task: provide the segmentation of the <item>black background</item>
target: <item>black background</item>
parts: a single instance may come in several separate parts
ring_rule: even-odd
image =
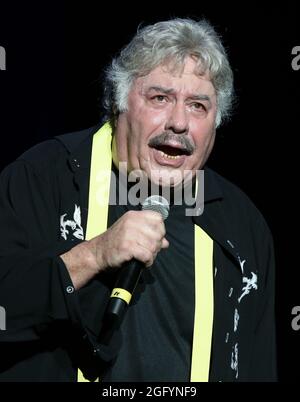
[[[218,138],[209,162],[210,166],[235,183],[248,194],[265,216],[274,236],[277,261],[277,307],[279,370],[279,378],[281,382],[298,381],[298,360],[300,364],[300,333],[291,329],[292,307],[300,304],[300,272],[298,247],[297,142],[300,108],[300,71],[293,71],[291,64],[293,47],[300,46],[300,30],[299,26],[300,8],[294,3],[285,2],[280,5],[264,5],[260,2],[251,2],[238,5],[213,2],[203,6],[200,2],[187,2],[180,6],[167,1],[138,3],[124,2],[120,5],[114,2],[107,2],[104,10],[102,1],[70,3],[64,2],[15,1],[8,4],[0,3],[0,46],[5,47],[7,56],[7,70],[0,73],[0,169],[12,161],[21,153],[34,144],[61,133],[94,125],[99,121],[100,111],[98,104],[101,97],[101,71],[119,49],[131,39],[139,23],[146,24],[176,16],[196,18],[205,17],[213,24],[224,40],[234,72],[237,103],[232,121],[218,130]]]

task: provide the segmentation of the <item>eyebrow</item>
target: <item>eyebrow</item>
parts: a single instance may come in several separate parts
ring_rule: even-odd
[[[147,87],[147,92],[153,91],[160,92],[166,94],[174,94],[175,92],[176,91],[172,88],[166,88],[159,86],[152,86],[148,88]],[[188,98],[203,101],[207,101],[211,104],[211,100],[209,96],[204,94],[193,94]]]

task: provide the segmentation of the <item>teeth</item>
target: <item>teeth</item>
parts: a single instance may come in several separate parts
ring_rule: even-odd
[[[162,151],[159,151],[163,157],[164,157],[168,159],[174,159],[172,160],[180,158],[180,155],[172,156],[167,154]]]

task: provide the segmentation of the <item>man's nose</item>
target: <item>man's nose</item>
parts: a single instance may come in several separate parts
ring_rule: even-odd
[[[166,130],[172,131],[175,133],[180,134],[187,133],[189,127],[187,111],[184,105],[178,103],[173,105],[172,109],[170,111],[167,122],[166,123]]]

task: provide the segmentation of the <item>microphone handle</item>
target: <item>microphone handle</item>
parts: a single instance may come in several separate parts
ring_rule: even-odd
[[[142,272],[145,267],[143,263],[133,258],[132,260],[124,264],[120,270],[118,276],[115,286],[111,294],[106,310],[106,315],[109,320],[114,322],[118,326],[121,322],[129,304],[134,291]]]

